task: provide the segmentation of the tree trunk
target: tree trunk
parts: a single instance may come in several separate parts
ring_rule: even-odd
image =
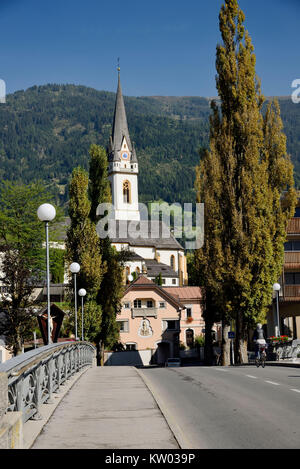
[[[239,365],[246,363],[248,363],[248,352],[247,354],[248,346],[248,329],[246,324],[243,319],[240,315],[237,315],[236,324],[236,328],[235,351],[235,363]]]
[[[222,320],[222,341],[221,358],[221,362],[222,366],[228,366],[231,364],[230,355],[230,339],[228,339],[228,333],[230,330],[230,325],[228,321],[224,320]]]
[[[213,352],[212,329],[213,324],[209,321],[205,320],[205,336],[204,357],[204,361],[205,365],[211,366],[215,363],[213,363],[214,359]]]
[[[104,349],[105,351],[104,341],[101,341],[101,345],[100,358],[100,366],[104,366]]]
[[[96,345],[96,360],[97,366],[101,366],[101,361],[100,357],[101,355],[100,342],[97,342]]]

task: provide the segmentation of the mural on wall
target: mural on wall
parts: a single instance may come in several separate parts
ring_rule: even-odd
[[[141,337],[150,337],[153,335],[153,331],[150,325],[150,321],[146,319],[143,319],[141,322],[140,327],[138,331],[138,335]]]

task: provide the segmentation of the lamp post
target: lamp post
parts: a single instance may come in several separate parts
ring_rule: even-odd
[[[79,273],[80,269],[80,265],[77,263],[75,262],[70,265],[70,270],[73,275],[74,279],[74,286],[75,312],[75,340],[78,340],[77,327],[77,291],[76,278],[76,274]]]
[[[276,320],[275,335],[276,337],[280,337],[280,328],[279,309],[279,292],[281,288],[281,286],[279,283],[275,283],[273,286],[273,290],[276,294]]]
[[[87,292],[86,291],[85,289],[80,289],[78,293],[78,294],[81,298],[82,316],[82,339],[80,340],[84,341],[84,297],[85,297]]]
[[[37,211],[37,215],[40,221],[42,221],[45,223],[46,243],[46,269],[47,291],[47,344],[49,345],[52,341],[50,327],[51,316],[50,313],[50,279],[49,256],[49,223],[54,219],[56,215],[56,211],[54,207],[50,204],[42,204]]]

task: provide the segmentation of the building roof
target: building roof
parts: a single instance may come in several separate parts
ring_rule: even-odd
[[[178,278],[178,273],[174,271],[171,267],[165,264],[161,263],[154,259],[149,260],[145,259],[145,262],[147,270],[147,275],[151,277],[155,277],[159,275],[161,273],[162,277],[169,277]]]
[[[173,286],[175,287],[164,287],[164,291],[165,290],[170,294],[176,297],[181,301],[186,300],[192,300],[203,299],[203,297],[202,288],[197,286],[187,286],[179,287]]]
[[[127,292],[135,288],[140,289],[154,290],[155,291],[160,295],[179,309],[185,309],[185,307],[180,301],[178,298],[172,295],[166,291],[163,287],[159,286],[149,279],[143,275],[140,275],[139,277],[128,285],[125,291],[123,296],[124,296],[128,293]]]
[[[115,236],[110,236],[111,242],[113,243],[126,244],[137,247],[153,247],[161,249],[166,249],[183,250],[183,248],[163,222],[154,220],[150,221],[133,222],[129,220],[115,220],[116,226]],[[136,238],[136,234],[141,229],[140,235]]]

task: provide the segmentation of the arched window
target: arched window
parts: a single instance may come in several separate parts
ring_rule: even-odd
[[[173,255],[171,255],[170,261],[170,265],[173,270],[175,270],[175,256]]]
[[[186,332],[186,343],[187,347],[192,348],[194,347],[194,331],[191,329],[187,329]]]
[[[126,204],[130,204],[131,202],[131,186],[129,181],[124,181],[123,186],[123,202]]]

